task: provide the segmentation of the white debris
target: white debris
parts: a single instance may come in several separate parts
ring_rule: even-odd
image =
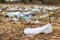
[[[35,35],[40,33],[44,33],[47,34],[52,32],[52,25],[50,23],[46,25],[41,27],[31,28],[25,28],[24,30],[24,34],[31,35]]]
[[[42,7],[43,11],[49,10],[52,11],[52,10],[56,10],[60,7],[52,6],[44,6]]]
[[[11,17],[18,18],[18,20],[21,16],[22,17],[29,22],[28,20],[29,20],[34,17],[36,17],[31,15],[31,14],[37,12],[43,12],[47,14],[40,16],[39,17],[39,18],[43,18],[48,16],[50,15],[46,13],[48,13],[48,10],[55,10],[59,8],[60,7],[52,6],[40,6],[28,7],[27,6],[21,7],[16,6],[14,7],[9,7],[5,10],[12,11],[17,11],[15,10],[19,11],[18,10],[23,12],[7,12],[7,15]],[[36,23],[36,24],[41,22],[37,21],[34,21],[31,23]],[[53,14],[53,12],[50,12],[50,14]],[[1,7],[0,10],[1,12]],[[5,14],[5,13],[4,12],[4,14]],[[26,18],[26,16],[27,16],[27,17]]]
[[[39,12],[41,10],[37,8],[33,8],[31,11],[35,12],[35,11]]]
[[[0,6],[0,11],[2,11],[2,8]]]
[[[31,14],[33,12],[23,12],[24,15]]]
[[[50,12],[50,14],[45,14],[39,17],[42,18],[47,17],[54,13],[55,12]]]
[[[5,10],[8,10],[8,11],[16,11],[16,10],[19,10],[19,11],[32,11],[32,12],[36,12],[36,11],[38,12],[42,10],[43,11],[43,10],[55,10],[58,9],[59,7],[56,7],[56,6],[35,6],[33,8],[25,6],[22,8],[22,7],[18,7],[17,5],[16,7],[10,7]],[[44,9],[42,10],[42,9]]]
[[[29,19],[30,18],[26,16],[22,17],[26,20],[24,21],[28,21]]]
[[[20,21],[18,20],[20,19],[14,18],[10,19],[16,22]]]
[[[12,11],[14,11],[18,9],[16,8],[9,8],[5,10]]]
[[[23,10],[28,11],[32,9],[30,8],[24,7],[26,8]]]
[[[24,10],[22,8],[18,8],[18,10]]]
[[[19,15],[20,12],[8,12],[6,13],[10,16]]]
[[[38,12],[42,10],[43,9],[38,6],[35,6],[30,10],[34,12]]]
[[[37,20],[38,21],[32,21],[29,23],[35,23],[36,24],[41,22]]]
[[[15,14],[18,18],[20,16],[24,16],[23,13],[19,12],[7,12],[7,15],[13,17]]]
[[[11,2],[15,1],[15,2],[20,0],[4,0],[7,1],[11,1]]]

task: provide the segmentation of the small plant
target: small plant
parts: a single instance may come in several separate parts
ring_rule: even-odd
[[[17,16],[18,15],[14,15],[15,19]]]

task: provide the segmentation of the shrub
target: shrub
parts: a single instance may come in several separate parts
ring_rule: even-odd
[[[0,0],[0,3],[5,3],[5,0]]]

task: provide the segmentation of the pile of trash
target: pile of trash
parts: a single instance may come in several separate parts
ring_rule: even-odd
[[[24,18],[25,21],[28,21],[31,17],[32,19],[33,15],[36,15],[31,13],[33,12],[8,12],[5,14],[13,18],[12,19],[12,20],[17,21],[17,23],[20,18]]]
[[[1,10],[2,8],[6,10],[7,11],[23,11],[21,12],[26,11],[37,12],[39,12],[45,10],[52,10],[50,11],[55,10],[56,10],[60,7],[52,6],[29,6],[31,7],[23,6],[11,6],[13,7],[8,6],[6,7],[0,7]]]
[[[17,5],[16,7],[7,7],[7,8],[4,8],[4,9],[0,8],[0,11],[2,11],[2,13],[4,13],[4,15],[6,15],[7,19],[5,19],[9,21],[10,20],[14,21],[15,23],[21,22],[23,24],[23,22],[22,21],[24,21],[26,23],[26,25],[31,26],[30,24],[33,24],[34,25],[34,24],[39,26],[36,26],[35,28],[30,28],[30,27],[23,29],[24,31],[23,32],[24,32],[24,34],[27,34],[27,35],[35,35],[40,33],[46,33],[47,34],[52,32],[52,24],[48,22],[48,23],[44,24],[43,26],[40,27],[39,25],[40,25],[40,23],[42,23],[42,21],[43,21],[43,23],[47,22],[47,20],[44,20],[45,18],[48,18],[49,19],[49,16],[53,15],[55,10],[59,9],[59,7],[55,7],[55,6],[34,6],[34,7],[26,7],[25,5],[24,7],[18,7]],[[40,14],[43,14],[43,15],[40,15]],[[38,14],[37,16],[36,14]],[[40,12],[42,12],[40,13]],[[0,14],[2,14],[0,13]],[[41,19],[43,19],[41,20]],[[48,21],[50,21],[48,20]],[[46,21],[44,22],[44,21]],[[8,16],[8,17],[7,17]],[[23,20],[22,19],[23,19]],[[22,21],[21,20],[22,20]],[[43,21],[44,20],[44,21]],[[25,24],[24,25],[25,25]],[[29,25],[28,25],[29,24]]]

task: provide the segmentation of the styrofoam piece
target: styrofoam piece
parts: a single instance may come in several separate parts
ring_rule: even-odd
[[[33,28],[25,28],[24,30],[24,34],[31,35],[35,35],[40,33],[44,33],[47,34],[52,32],[52,25],[49,23],[45,25],[45,26]]]

